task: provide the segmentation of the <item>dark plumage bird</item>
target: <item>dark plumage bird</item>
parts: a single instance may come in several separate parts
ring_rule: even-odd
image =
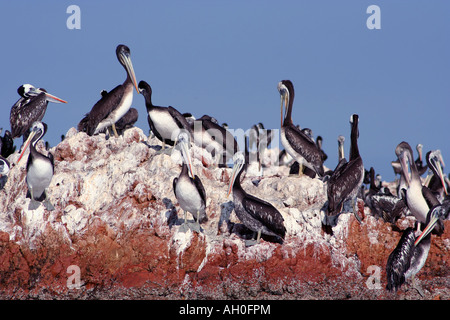
[[[437,197],[441,202],[448,193],[444,175],[442,167],[444,166],[444,162],[440,150],[436,150],[430,151],[426,154],[426,160],[428,168],[434,173],[429,180],[427,186]]]
[[[446,199],[442,204],[437,204],[431,208],[428,214],[429,220],[427,225],[420,236],[416,240],[416,246],[424,238],[426,238],[429,233],[433,231],[439,236],[444,232],[444,225],[443,220],[448,220],[450,215],[450,200]]]
[[[206,194],[205,189],[199,177],[195,175],[192,168],[192,164],[189,152],[190,139],[188,134],[185,132],[181,132],[178,137],[177,144],[180,148],[183,158],[182,170],[178,178],[174,178],[173,183],[173,189],[180,206],[184,211],[184,223],[182,229],[184,232],[188,226],[193,230],[199,232],[200,228],[199,224],[207,221],[208,220],[205,209],[206,209]],[[193,216],[196,223],[194,226],[187,225],[186,212],[190,212]]]
[[[180,131],[187,131],[192,138],[192,129],[185,117],[177,110],[171,106],[167,107],[155,106],[152,102],[152,88],[146,81],[139,81],[139,92],[144,96],[148,117],[147,117],[150,128],[154,135],[162,142],[164,151],[166,143],[167,144],[173,147]]]
[[[398,158],[402,168],[402,173],[407,186],[405,199],[407,206],[418,222],[425,223],[427,216],[427,214],[431,206],[428,204],[432,198],[432,201],[438,202],[438,201],[428,188],[422,185],[418,171],[414,161],[413,160],[413,154],[410,145],[406,142],[401,142],[396,148],[395,152]],[[409,176],[408,163],[410,164],[411,172],[411,177]]]
[[[259,242],[261,234],[267,235],[274,238],[277,242],[283,243],[286,231],[283,218],[279,211],[271,204],[265,201],[248,194],[244,191],[240,183],[241,175],[246,167],[245,156],[242,152],[237,152],[234,157],[234,164],[228,190],[228,197],[232,191],[233,193],[234,209],[237,216],[242,223],[249,229],[258,234],[256,241],[247,241],[245,245],[249,246]]]
[[[358,221],[361,222],[360,218],[355,207],[356,201],[356,197],[362,184],[364,176],[364,168],[361,156],[360,155],[357,141],[359,134],[358,123],[359,119],[358,115],[354,114],[350,117],[351,129],[351,143],[349,160],[348,162],[343,159],[339,162],[333,173],[328,181],[327,189],[328,195],[328,210],[327,215],[334,216],[341,212],[345,201],[352,200],[353,204],[353,212]]]
[[[134,126],[134,125],[137,121],[139,116],[138,112],[136,108],[130,108],[124,116],[116,122],[115,126],[118,133],[118,134],[122,134],[125,130]]]
[[[0,138],[0,155],[6,158],[10,155],[15,152],[16,147],[14,146],[14,142],[12,138],[11,132],[8,130],[6,130],[4,136]],[[3,129],[0,129],[0,133],[1,131]]]
[[[324,162],[326,161],[328,157],[327,155],[322,148],[323,139],[322,136],[317,136],[316,140],[316,144],[321,154],[322,162]]]
[[[414,278],[415,276],[421,269],[425,263],[427,258],[431,243],[431,235],[427,235],[421,242],[415,245],[416,238],[415,235],[415,230],[412,228],[407,228],[403,233],[401,238],[396,247],[390,255],[388,259],[386,267],[387,279],[387,290],[396,292],[401,286],[404,283],[411,278],[414,286],[422,296],[421,290],[416,286]]]
[[[31,198],[28,210],[34,210],[38,208],[41,201],[49,211],[54,210],[54,208],[48,198],[47,191],[52,179],[54,171],[54,162],[53,155],[50,153],[46,156],[36,150],[36,144],[45,134],[47,130],[47,124],[40,122],[35,122],[31,128],[31,132],[25,144],[18,161],[19,162],[31,142],[30,151],[26,167],[27,174],[26,175],[26,181],[28,188],[28,192],[27,197]]]
[[[115,125],[115,123],[127,113],[131,106],[133,98],[133,85],[139,93],[134,71],[130,56],[130,49],[124,45],[119,45],[116,49],[116,55],[119,62],[125,69],[127,74],[126,80],[122,84],[117,86],[109,92],[102,92],[102,98],[93,106],[91,110],[80,122],[77,128],[91,136],[100,132],[109,127],[112,127],[115,137],[118,137]]]
[[[35,121],[41,121],[45,114],[49,102],[60,103],[67,103],[67,102],[49,93],[44,89],[35,87],[29,84],[24,84],[18,88],[18,92],[21,97],[13,106],[10,113],[11,139],[14,139],[23,135],[28,131]],[[24,141],[27,139],[24,136]]]
[[[324,174],[322,155],[316,143],[296,126],[292,123],[292,108],[295,94],[293,85],[290,80],[283,80],[277,84],[281,99],[281,117],[283,114],[283,105],[285,105],[286,111],[284,121],[282,119],[281,136],[281,141],[288,154],[289,153],[299,164],[300,168],[299,172],[303,172],[302,167],[305,166],[312,170],[321,178]]]

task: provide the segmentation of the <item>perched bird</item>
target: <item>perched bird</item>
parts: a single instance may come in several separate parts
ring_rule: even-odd
[[[180,206],[184,211],[184,221],[183,225],[180,229],[183,233],[189,228],[200,233],[200,223],[205,223],[208,219],[206,213],[206,194],[205,189],[199,177],[194,174],[189,150],[190,142],[190,137],[186,132],[182,132],[178,135],[177,144],[180,148],[183,159],[182,168],[179,178],[174,178],[173,183],[173,189]],[[192,226],[187,224],[186,212],[190,212],[193,216],[196,224]]]
[[[10,113],[11,139],[14,139],[23,135],[28,131],[35,121],[41,121],[45,114],[49,102],[60,103],[67,103],[67,102],[49,93],[44,89],[35,87],[29,84],[24,84],[18,88],[18,92],[21,97],[13,106]],[[26,140],[26,136],[24,136],[24,141]]]
[[[445,176],[444,176],[442,167],[445,165],[440,150],[435,150],[427,152],[426,157],[427,167],[432,171],[433,175],[426,179],[429,181],[424,184],[435,194],[438,200],[442,201],[447,194],[448,196],[447,186],[445,180]]]
[[[293,83],[289,80],[282,80],[277,87],[280,94],[281,104],[281,115],[282,119],[281,136],[281,140],[282,144],[286,150],[299,164],[300,168],[299,173],[303,172],[303,166],[305,166],[312,170],[321,178],[324,174],[322,155],[316,143],[306,134],[293,124],[292,119],[292,109],[295,93]],[[283,122],[283,106],[286,110]]]
[[[139,92],[144,96],[148,117],[147,117],[150,128],[153,133],[162,143],[162,151],[164,151],[166,143],[167,144],[173,147],[180,131],[188,132],[192,138],[192,130],[186,118],[177,110],[171,106],[167,107],[155,106],[152,102],[152,88],[146,81],[139,81]]]
[[[396,247],[389,256],[386,267],[387,279],[387,290],[396,292],[408,279],[412,280],[413,287],[423,296],[422,292],[415,282],[415,275],[421,270],[427,259],[431,243],[431,235],[428,234],[421,242],[416,245],[416,241],[415,230],[410,227],[404,231],[400,240]]]
[[[405,199],[407,206],[418,222],[425,223],[429,209],[432,205],[428,204],[431,202],[438,203],[438,201],[428,188],[422,185],[418,171],[414,161],[411,146],[406,142],[401,142],[396,148],[395,152],[401,165],[403,175],[407,186],[405,190],[406,195]],[[411,172],[411,177],[409,176],[408,163],[410,164]]]
[[[241,174],[242,174],[246,166],[245,156],[243,152],[239,151],[233,156],[234,164],[228,190],[227,197],[233,192],[234,209],[237,216],[242,223],[249,229],[258,234],[256,240],[245,241],[247,246],[253,245],[260,242],[261,234],[267,235],[273,238],[276,242],[283,243],[285,237],[286,231],[284,224],[284,219],[278,210],[270,203],[248,194],[244,191],[240,183]]]
[[[0,138],[0,155],[6,158],[10,155],[14,153],[16,148],[14,145],[14,142],[12,138],[11,132],[8,130],[6,130],[4,136]],[[0,129],[1,133],[2,129]]]
[[[339,162],[329,180],[328,181],[327,189],[328,199],[328,207],[327,216],[334,216],[342,212],[344,202],[348,200],[352,200],[353,213],[359,222],[362,222],[355,207],[356,201],[356,197],[361,187],[364,176],[364,168],[357,142],[359,135],[358,123],[359,119],[358,115],[354,114],[350,117],[351,131],[351,143],[349,161],[347,162],[343,159]]]
[[[427,225],[420,236],[416,240],[416,245],[421,242],[423,238],[426,238],[429,233],[436,229],[437,235],[441,235],[444,231],[444,227],[443,220],[448,220],[450,215],[450,200],[446,199],[442,204],[437,204],[431,208],[428,214],[429,220]]]
[[[19,162],[31,142],[30,151],[26,167],[27,174],[26,175],[26,181],[28,188],[28,192],[27,197],[31,198],[28,210],[34,210],[38,208],[41,201],[49,212],[50,211],[55,209],[48,198],[47,191],[52,179],[54,171],[54,162],[53,155],[50,153],[46,156],[36,150],[36,144],[45,134],[47,130],[47,124],[40,122],[34,122],[31,128],[31,132],[25,144],[18,161]]]
[[[118,45],[116,49],[116,55],[119,62],[125,69],[127,74],[126,80],[122,84],[117,86],[109,92],[102,92],[102,98],[93,106],[91,110],[80,122],[78,126],[78,130],[84,131],[91,136],[100,132],[111,126],[115,137],[118,137],[115,125],[117,121],[125,115],[131,106],[133,98],[133,85],[139,93],[134,71],[130,56],[130,49],[124,45]]]

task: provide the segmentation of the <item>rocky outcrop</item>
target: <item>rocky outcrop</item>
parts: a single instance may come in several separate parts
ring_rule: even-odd
[[[324,214],[321,210],[326,201],[326,187],[320,180],[307,177],[289,176],[286,168],[268,168],[262,177],[254,174],[255,170],[249,169],[241,185],[247,192],[271,202],[284,217],[287,232],[284,244],[271,243],[264,238],[257,246],[245,247],[243,239],[252,235],[237,219],[233,211],[232,198],[226,195],[231,169],[210,168],[211,158],[196,146],[192,147],[194,167],[206,189],[208,222],[202,226],[203,232],[179,232],[183,217],[172,189],[172,180],[180,173],[181,155],[175,149],[170,155],[158,153],[160,144],[156,138],[147,138],[139,128],[127,129],[122,137],[106,139],[101,135],[91,137],[72,128],[61,143],[51,149],[55,159],[55,173],[49,189],[49,196],[56,210],[49,212],[42,206],[33,211],[28,210],[25,159],[11,169],[5,186],[0,192],[0,297],[20,299],[38,298],[43,299],[99,298],[170,299],[412,299],[421,297],[408,283],[397,293],[387,293],[385,266],[388,257],[400,238],[402,230],[415,223],[412,217],[401,218],[394,226],[375,218],[359,201],[359,214],[365,216],[361,226],[351,213],[342,213],[329,229],[323,227]],[[432,245],[428,259],[418,278],[426,299],[450,299],[449,276],[450,224],[446,222],[446,232],[440,237],[432,236]],[[10,163],[17,163],[16,153],[9,157]]]

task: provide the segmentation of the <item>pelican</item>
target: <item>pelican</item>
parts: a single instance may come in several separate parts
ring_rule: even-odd
[[[30,134],[24,145],[24,147],[18,161],[19,162],[31,142],[30,151],[26,167],[27,174],[26,175],[26,181],[28,188],[28,192],[27,197],[30,196],[31,200],[28,209],[30,210],[34,210],[38,208],[41,201],[43,203],[47,210],[51,211],[55,209],[48,198],[47,191],[53,176],[54,170],[54,162],[53,155],[50,153],[46,156],[36,150],[36,144],[45,134],[47,130],[47,124],[40,122],[36,122],[32,125]]]
[[[387,290],[392,291],[397,291],[404,282],[411,278],[413,286],[423,297],[422,291],[415,285],[415,276],[422,268],[426,261],[429,251],[431,243],[431,236],[427,235],[420,243],[415,244],[416,240],[415,232],[414,228],[409,227],[404,231],[400,240],[396,247],[389,256],[386,267],[387,279]]]
[[[23,135],[28,131],[35,121],[41,121],[45,114],[49,102],[60,103],[67,103],[67,101],[61,99],[49,93],[43,88],[36,88],[30,84],[24,84],[17,89],[18,93],[21,97],[13,106],[11,109],[10,114],[11,138],[14,139]],[[24,136],[24,141],[27,139]]]
[[[271,204],[246,193],[243,189],[240,183],[240,179],[246,165],[245,156],[243,152],[239,151],[233,156],[234,164],[228,190],[228,197],[232,191],[233,193],[234,209],[236,214],[239,219],[246,227],[254,232],[257,232],[257,239],[255,240],[246,241],[246,246],[250,246],[260,242],[261,233],[263,234],[274,237],[277,242],[283,243],[286,231],[283,218],[279,211]]]
[[[139,81],[139,92],[144,96],[148,117],[147,117],[150,128],[153,133],[162,143],[162,151],[164,151],[166,144],[173,146],[181,130],[187,131],[192,137],[192,130],[186,118],[177,110],[171,106],[167,107],[155,106],[152,102],[152,88],[146,81]]]
[[[438,204],[432,207],[428,213],[429,221],[422,233],[416,240],[415,245],[422,241],[422,239],[426,238],[429,233],[437,227],[437,234],[440,235],[444,232],[444,225],[442,221],[443,220],[449,219],[450,211],[450,201],[446,199],[442,204]]]
[[[335,216],[341,212],[345,201],[352,200],[353,206],[353,212],[358,221],[361,223],[361,219],[358,215],[357,211],[355,207],[356,203],[356,197],[362,184],[364,177],[364,168],[361,156],[360,157],[357,141],[359,135],[358,124],[359,118],[357,114],[353,114],[350,118],[351,130],[351,141],[349,161],[347,163],[344,159],[340,161],[330,178],[327,185],[328,197],[328,216]]]
[[[2,156],[6,158],[10,155],[15,152],[16,147],[14,146],[14,142],[12,138],[11,132],[8,130],[6,130],[4,136],[0,138],[0,156]],[[2,128],[0,128],[0,133],[2,130]]]
[[[139,92],[133,66],[130,57],[130,49],[125,45],[118,45],[116,49],[116,55],[119,62],[125,69],[127,74],[126,80],[122,84],[117,86],[108,93],[102,92],[102,97],[92,108],[90,112],[86,115],[87,119],[82,119],[78,127],[82,126],[82,122],[86,120],[84,127],[87,134],[91,136],[100,132],[108,127],[112,127],[115,137],[118,137],[115,125],[116,122],[125,115],[130,108],[133,98],[133,86],[135,87],[137,92]]]
[[[322,156],[318,147],[317,144],[297,127],[292,123],[292,109],[295,92],[292,82],[289,80],[282,80],[277,87],[280,94],[281,104],[281,118],[283,115],[283,107],[286,107],[284,122],[282,117],[281,137],[281,142],[288,153],[299,163],[300,167],[299,172],[303,172],[302,167],[305,166],[312,170],[321,178],[324,174]]]
[[[428,168],[434,173],[429,179],[428,183],[425,183],[432,192],[436,194],[439,200],[443,200],[446,194],[448,195],[447,187],[445,181],[442,167],[445,166],[440,150],[429,151],[426,155],[426,160]]]
[[[420,176],[414,161],[413,160],[413,155],[411,147],[408,143],[403,141],[396,148],[395,152],[399,160],[402,169],[402,173],[406,181],[407,188],[406,189],[406,204],[419,223],[425,223],[430,206],[427,204],[426,193],[431,193],[429,189],[421,184]],[[408,163],[410,164],[411,172],[411,177],[409,176]]]
[[[178,137],[177,144],[180,148],[183,159],[182,170],[178,178],[174,178],[173,183],[173,189],[180,206],[184,211],[184,222],[181,230],[185,231],[187,227],[198,232],[200,231],[200,223],[204,223],[208,220],[205,209],[206,207],[206,193],[203,185],[200,179],[197,175],[194,175],[191,159],[189,151],[190,141],[189,135],[185,132],[181,132]],[[196,223],[194,227],[187,224],[186,212],[190,212],[193,216]]]

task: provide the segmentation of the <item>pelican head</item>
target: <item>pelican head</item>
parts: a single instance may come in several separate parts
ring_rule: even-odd
[[[41,88],[35,88],[33,85],[29,84],[25,84],[21,86],[17,90],[19,95],[25,98],[29,98],[38,96],[39,94],[44,93],[47,101],[57,103],[66,103],[68,102],[55,96],[47,92],[45,89]]]
[[[130,49],[125,45],[118,45],[116,49],[116,54],[118,59],[121,64],[125,68],[128,75],[132,81],[134,86],[135,86],[137,92],[139,93],[139,91],[133,67],[130,56]]]
[[[413,163],[412,154],[412,150],[409,144],[408,143],[403,141],[396,148],[395,152],[399,160],[403,173],[404,176],[408,185],[410,184],[409,169],[408,171],[409,164]]]
[[[184,163],[187,165],[192,178],[194,179],[195,177],[193,170],[193,168],[189,150],[190,144],[190,137],[188,133],[182,130],[178,135],[176,144],[179,146],[180,150],[181,151]]]
[[[35,121],[32,126],[31,128],[31,132],[28,138],[24,144],[23,150],[22,151],[17,162],[21,162],[20,161],[24,154],[26,150],[29,147],[30,143],[34,146],[37,142],[39,140],[44,136],[47,130],[47,125],[44,123],[39,121]]]
[[[432,150],[434,151],[429,151],[426,156],[426,159],[428,166],[433,172],[440,180],[444,189],[445,194],[448,195],[447,187],[446,185],[442,168],[445,167],[445,164],[440,150]]]
[[[232,172],[230,179],[228,191],[227,196],[227,198],[230,194],[236,178],[237,178],[238,174],[242,169],[245,163],[245,156],[243,152],[239,151],[234,154],[233,159],[234,164]]]
[[[280,94],[280,100],[281,122],[281,127],[283,124],[283,108],[285,109],[285,113],[284,118],[286,118],[286,114],[288,109],[289,104],[293,98],[294,93],[293,92],[293,85],[291,81],[289,80],[283,80],[278,83],[277,88]]]
[[[1,157],[0,157],[0,176],[8,174],[8,173],[10,169],[10,163],[5,158]]]

